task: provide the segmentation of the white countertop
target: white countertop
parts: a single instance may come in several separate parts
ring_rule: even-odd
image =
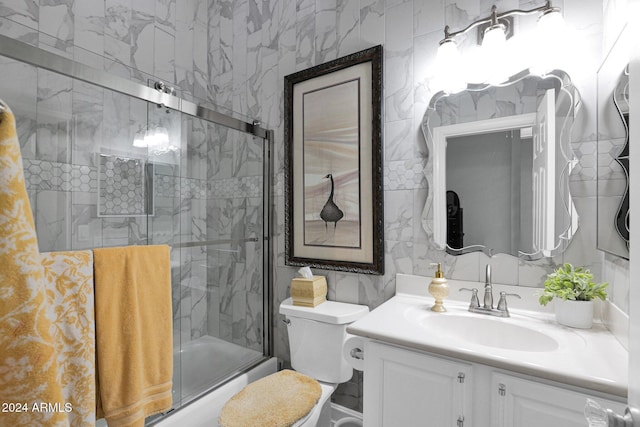
[[[601,323],[594,323],[592,329],[577,329],[564,327],[556,323],[552,313],[510,308],[511,318],[500,318],[467,312],[468,302],[445,299],[446,313],[432,313],[433,298],[425,296],[399,292],[389,300],[361,319],[350,325],[346,330],[351,334],[408,348],[486,365],[563,383],[625,398],[628,387],[628,352]],[[527,327],[541,332],[559,342],[558,348],[546,351],[528,351],[499,348],[446,337],[437,333],[431,333],[419,322],[427,316],[475,316]]]

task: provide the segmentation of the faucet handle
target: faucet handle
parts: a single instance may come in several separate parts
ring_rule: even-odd
[[[460,288],[459,291],[468,291],[472,293],[470,304],[469,308],[476,308],[480,305],[478,297],[478,289],[476,288]]]
[[[500,298],[498,303],[497,310],[502,311],[507,317],[509,314],[507,303],[507,296],[513,296],[519,298],[517,299],[521,299],[521,296],[518,294],[501,291],[500,294]]]

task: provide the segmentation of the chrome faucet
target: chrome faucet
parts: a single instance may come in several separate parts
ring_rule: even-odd
[[[486,271],[484,291],[484,302],[483,309],[493,309],[493,296],[492,292],[491,273],[491,268],[490,264],[486,264]]]
[[[507,304],[506,296],[513,296],[520,299],[521,297],[517,294],[512,294],[504,292],[500,292],[500,298],[496,309],[493,308],[493,299],[491,277],[491,270],[490,265],[486,265],[486,273],[484,293],[484,303],[481,307],[478,297],[478,288],[461,288],[460,291],[470,291],[472,294],[468,311],[475,313],[484,314],[501,317],[510,317],[510,315]]]

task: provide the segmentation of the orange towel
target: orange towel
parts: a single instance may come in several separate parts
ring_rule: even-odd
[[[143,426],[145,417],[172,408],[172,376],[173,362],[170,257],[169,246],[136,246],[94,249],[97,376],[98,387],[98,416],[104,415],[109,427],[132,426]]]
[[[15,128],[15,119],[8,107],[0,116],[0,320],[0,402],[21,404],[8,412],[0,413],[0,421],[3,426],[68,426],[69,422],[59,379],[56,348],[52,334],[52,322],[45,295],[46,283],[41,256],[39,252],[32,213],[25,185],[21,155]]]

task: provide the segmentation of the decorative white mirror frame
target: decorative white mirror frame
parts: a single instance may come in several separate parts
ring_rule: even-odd
[[[446,212],[446,154],[447,138],[495,132],[536,126],[536,113],[532,112],[440,126],[429,127],[428,116],[430,111],[435,111],[435,103],[447,94],[440,93],[433,96],[421,127],[427,143],[430,158],[424,171],[429,189],[421,220],[423,227],[436,249],[445,250],[452,255],[459,255],[470,252],[480,251],[490,256],[494,254],[491,249],[480,245],[468,246],[458,249],[447,246],[447,221],[445,215],[434,215],[434,212]],[[567,162],[565,169],[558,172],[566,178],[567,188],[558,189],[567,193],[562,198],[569,222],[560,236],[553,236],[556,241],[553,245],[546,245],[544,249],[533,254],[519,252],[519,257],[528,260],[534,260],[555,255],[565,249],[578,228],[578,216],[568,190],[568,177],[578,160],[570,152],[570,128],[565,130],[566,120],[562,125],[559,143],[563,149]],[[557,78],[562,82],[561,90],[569,91],[568,86],[573,90],[568,75],[561,71],[556,71],[540,78]],[[579,95],[576,90],[574,94],[570,94],[574,119],[580,105]],[[507,86],[532,76],[526,70],[499,87]],[[490,88],[490,85],[470,87],[466,90],[477,92]]]

